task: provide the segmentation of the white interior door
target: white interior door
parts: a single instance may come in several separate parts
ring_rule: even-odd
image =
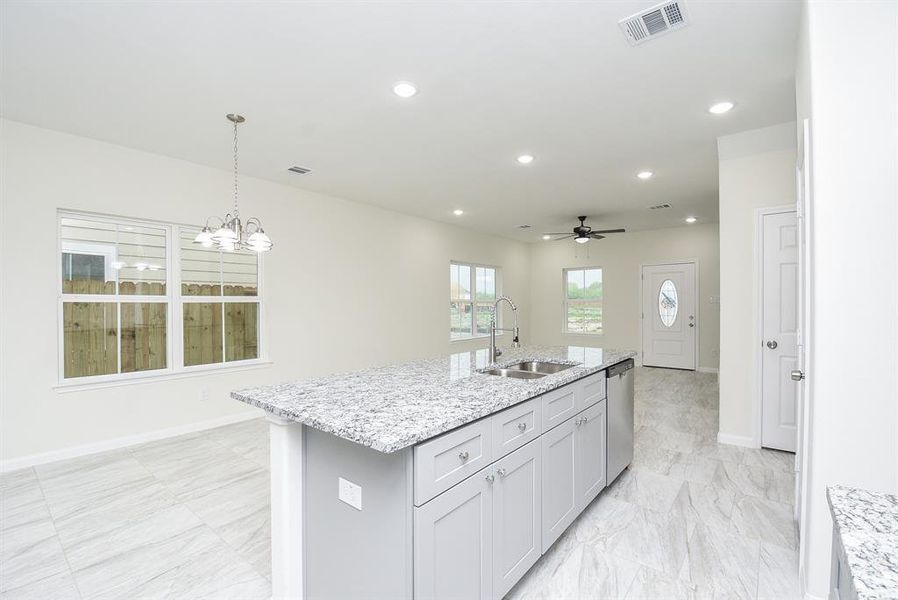
[[[642,304],[643,364],[647,366],[689,369],[696,369],[696,334],[697,328],[695,263],[661,264],[642,266]]]
[[[791,378],[791,372],[798,368],[798,298],[799,270],[798,259],[799,237],[796,211],[762,214],[761,301],[762,347],[761,407],[762,417],[761,446],[795,452],[798,420],[796,387]]]

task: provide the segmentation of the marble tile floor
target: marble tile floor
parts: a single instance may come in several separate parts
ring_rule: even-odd
[[[270,597],[270,534],[267,424],[261,418],[212,430],[0,475],[0,595],[1,599],[190,598],[250,600]],[[798,599],[796,534],[792,521],[792,454],[716,444],[718,392],[715,375],[640,367],[636,377],[636,446],[634,463],[613,485],[602,493],[508,595],[509,599],[753,598]]]

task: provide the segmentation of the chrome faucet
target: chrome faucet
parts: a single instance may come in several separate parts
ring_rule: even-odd
[[[489,363],[495,363],[497,359],[503,352],[496,347],[496,331],[509,331],[513,333],[513,347],[517,348],[520,347],[519,336],[519,330],[517,320],[517,308],[514,302],[508,297],[503,295],[498,298],[494,304],[494,309],[491,321],[490,330]],[[498,304],[503,301],[507,302],[513,311],[514,319],[514,325],[513,329],[501,328],[497,328]]]

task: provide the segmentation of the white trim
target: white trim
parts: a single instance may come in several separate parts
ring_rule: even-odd
[[[595,337],[604,335],[605,328],[604,299],[604,268],[600,265],[592,265],[594,266],[570,267],[562,268],[562,325],[561,332],[564,335],[583,336]],[[572,271],[587,271],[589,270],[598,270],[600,274],[602,286],[602,296],[597,300],[586,300],[572,299],[568,298],[567,274]],[[568,309],[571,302],[575,304],[597,304],[602,312],[601,325],[598,331],[591,332],[575,331],[568,330]]]
[[[250,411],[246,411],[209,420],[127,436],[35,454],[0,461],[0,472],[4,473],[15,470],[53,462],[131,446],[143,443],[177,436],[259,418],[263,416],[261,409],[254,409]]]
[[[641,263],[639,270],[639,276],[637,280],[638,290],[638,305],[640,313],[639,326],[639,363],[641,367],[644,354],[644,338],[643,334],[644,318],[643,290],[644,286],[644,268],[656,266],[670,266],[690,263],[694,265],[694,306],[695,318],[694,362],[697,366],[700,359],[700,339],[702,324],[700,312],[701,307],[700,298],[700,261],[696,258],[688,258],[680,260]],[[696,365],[695,370],[699,370]]]
[[[696,369],[696,371],[700,373],[719,374],[719,370],[718,368],[710,367],[701,367],[701,366]]]
[[[796,213],[796,205],[782,205],[780,206],[759,208],[755,209],[753,260],[753,289],[755,301],[752,310],[753,326],[756,336],[753,346],[755,350],[754,363],[754,374],[751,391],[752,407],[752,431],[753,447],[761,447],[763,418],[762,411],[763,343],[764,339],[763,330],[763,280],[762,276],[763,268],[763,220],[765,216],[789,213]]]
[[[719,432],[717,433],[717,442],[721,444],[733,445],[742,447],[755,448],[760,447],[754,443],[754,439],[750,436],[743,436]]]
[[[252,359],[245,361],[235,361],[228,363],[214,363],[185,367],[179,371],[167,369],[101,376],[69,379],[50,387],[59,393],[67,393],[92,390],[129,385],[150,383],[209,375],[217,375],[269,367],[275,363],[271,360],[257,359]]]

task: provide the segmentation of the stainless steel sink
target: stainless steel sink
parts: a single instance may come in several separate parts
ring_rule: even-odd
[[[530,361],[527,361],[508,366],[508,369],[545,374],[553,374],[571,368],[576,365],[548,362]]]
[[[548,374],[532,371],[527,371],[508,368],[502,368],[500,369],[492,369],[483,371],[483,373],[502,377],[524,379],[536,379],[544,377]]]

